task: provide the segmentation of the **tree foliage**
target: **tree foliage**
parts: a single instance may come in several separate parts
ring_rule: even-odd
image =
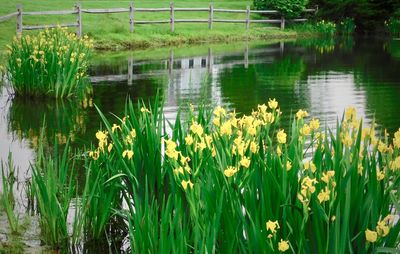
[[[334,21],[339,22],[345,18],[353,18],[355,22],[358,31],[371,31],[383,26],[385,20],[389,19],[400,6],[400,0],[311,0],[310,5],[318,5],[319,9],[318,14],[320,18],[328,19]]]
[[[290,18],[298,17],[305,8],[305,7],[308,2],[308,0],[254,0],[254,5],[257,9],[264,10],[268,9],[269,10],[277,10],[281,12],[285,17]]]

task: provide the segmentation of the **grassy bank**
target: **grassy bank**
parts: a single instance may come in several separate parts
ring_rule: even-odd
[[[134,34],[129,32],[129,16],[127,12],[117,14],[104,14],[100,15],[84,14],[82,20],[84,33],[92,37],[95,41],[95,47],[99,49],[108,49],[112,50],[123,49],[132,49],[202,43],[236,41],[263,39],[295,38],[297,33],[290,29],[282,31],[275,27],[258,24],[251,24],[251,29],[247,31],[244,24],[235,24],[215,23],[210,31],[207,24],[191,24],[181,23],[175,24],[175,33],[170,32],[169,24],[143,25],[136,25]],[[50,1],[42,0],[36,1],[20,0],[15,2],[0,0],[1,6],[0,15],[4,15],[15,11],[18,3],[22,4],[25,11],[64,10],[72,9],[76,1]],[[23,16],[23,25],[37,25],[75,22],[75,15],[50,15],[46,16]],[[129,6],[129,1],[104,1],[81,1],[82,8],[120,8]],[[0,24],[0,29],[2,33],[0,40],[0,48],[4,49],[5,45],[9,43],[15,34],[15,18]],[[219,0],[213,2],[215,8],[238,9],[245,9],[247,5],[251,5],[253,1],[235,1]],[[169,6],[169,0],[151,1],[139,0],[134,2],[137,8],[157,8]],[[169,12],[155,13],[141,13],[135,13],[135,20],[156,20],[169,19]],[[210,0],[204,0],[188,1],[178,0],[174,2],[176,7],[208,7]],[[189,18],[208,19],[208,12],[175,12],[175,19],[185,19]],[[245,13],[214,13],[214,19],[245,19]],[[254,14],[251,19],[261,18]],[[24,33],[37,33],[24,31]]]

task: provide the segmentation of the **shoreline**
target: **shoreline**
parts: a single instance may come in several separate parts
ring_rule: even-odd
[[[259,42],[261,41],[266,43],[284,40],[311,39],[320,37],[321,34],[309,32],[300,32],[290,29],[282,30],[274,28],[262,28],[257,27],[250,30],[249,32],[241,34],[231,33],[219,33],[219,31],[211,31],[210,33],[197,35],[189,34],[175,34],[171,36],[158,38],[146,37],[138,38],[139,36],[133,34],[132,38],[125,38],[122,40],[109,38],[102,40],[94,39],[94,53],[99,52],[108,52],[113,53],[121,51],[139,51],[155,49],[167,49],[171,47],[179,47],[202,46],[209,44],[218,44],[255,42]],[[6,60],[6,51],[4,46],[0,52],[0,63],[4,63]]]
[[[314,38],[320,35],[316,33],[303,33],[288,29],[283,31],[272,28],[261,29],[257,28],[247,33],[240,34],[230,33],[226,34],[226,33],[211,32],[207,34],[196,35],[190,34],[178,34],[170,36],[164,36],[160,38],[149,37],[147,38],[138,38],[132,35],[132,39],[116,40],[111,39],[103,40],[94,40],[94,49],[97,51],[111,51],[130,50],[134,51],[139,50],[144,50],[154,48],[166,48],[171,47],[192,46],[208,44],[216,44],[259,41],[266,40],[264,42],[280,40],[288,40]]]

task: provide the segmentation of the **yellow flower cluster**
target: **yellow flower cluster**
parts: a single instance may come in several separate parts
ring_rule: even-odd
[[[280,227],[278,221],[274,221],[268,220],[266,223],[266,228],[268,232],[269,230],[271,234],[267,236],[270,238],[271,238],[273,234],[275,234]]]
[[[278,244],[278,250],[281,252],[286,252],[289,248],[289,241],[284,241],[282,238]]]
[[[279,130],[277,134],[277,140],[280,144],[284,144],[286,143],[287,135],[284,131],[285,130]]]
[[[185,191],[187,188],[188,187],[193,188],[193,184],[190,180],[184,181],[186,180],[182,180],[181,183],[182,186]]]
[[[80,39],[73,33],[68,32],[66,28],[59,28],[53,29],[47,29],[34,36],[27,35],[19,39],[14,39],[12,46],[7,46],[10,57],[15,60],[15,65],[19,68],[33,68],[41,70],[50,70],[54,71],[55,68],[65,68],[70,65],[76,69],[76,73],[73,73],[76,80],[80,79],[86,75],[87,65],[87,53],[89,49],[93,47],[93,41],[86,36]]]
[[[277,233],[277,229],[281,229],[280,228],[278,221],[274,221],[268,220],[266,223],[266,229],[268,232],[268,238],[272,238]],[[278,243],[278,249],[280,252],[284,252],[288,250],[289,248],[289,241],[286,241],[282,239]]]
[[[104,152],[104,148],[107,146],[108,142],[108,132],[106,131],[100,131],[96,132],[96,138],[98,141],[98,145],[97,149],[93,151],[89,151],[89,157],[90,157],[95,160],[97,160],[98,159],[101,152]],[[107,150],[110,150],[110,146],[109,145]],[[111,146],[112,149],[112,144],[110,144]]]
[[[173,168],[173,172],[175,177],[180,183],[183,189],[187,190],[188,186],[191,190],[194,185],[190,178],[192,171],[188,163],[190,161],[190,157],[188,155],[187,157],[182,154],[182,152],[177,150],[177,143],[172,140],[163,138],[162,140],[165,144],[165,155],[169,158],[169,162]],[[185,139],[186,144],[191,144],[187,146],[192,145],[194,141],[192,136],[187,136]],[[198,131],[198,129],[195,130]]]
[[[381,220],[377,222],[376,229],[375,231],[373,230],[366,229],[365,234],[366,240],[369,242],[373,243],[377,241],[379,237],[382,238],[388,235],[391,227],[393,225],[394,221],[394,215],[389,214],[386,217]]]
[[[130,160],[134,157],[133,144],[136,137],[136,129],[129,129],[124,118],[122,122],[122,126],[114,123],[111,128],[111,134],[120,136],[120,137],[123,142],[121,144],[125,147],[121,154],[122,158],[126,158],[126,159]],[[109,132],[107,131],[98,130],[95,135],[98,142],[97,148],[93,151],[89,151],[89,155],[93,160],[97,160],[101,154],[106,155],[106,151],[111,154],[114,148],[114,144],[111,142],[109,142]]]
[[[216,163],[225,177],[229,178],[234,176],[242,169],[247,169],[251,168],[252,162],[252,155],[258,152],[261,145],[263,149],[267,148],[265,141],[260,141],[261,132],[267,130],[271,124],[279,119],[280,112],[278,108],[278,102],[274,99],[270,99],[267,104],[258,105],[257,111],[253,111],[251,115],[247,115],[237,118],[235,112],[227,112],[223,107],[216,107],[213,111],[212,126],[204,126],[193,119],[183,140],[183,144],[179,144],[180,150],[177,149],[177,143],[169,139],[164,140],[166,147],[164,153],[174,172],[177,182],[184,187],[190,186],[185,184],[190,179],[195,180],[194,175],[191,175],[191,160],[210,156],[215,159]],[[228,145],[226,152],[228,152],[233,159],[232,163],[228,164],[221,164],[218,158],[221,154],[220,148],[216,149],[215,142],[219,144],[222,142]],[[289,162],[287,166],[288,171],[291,167]],[[282,129],[281,135],[286,135]],[[195,172],[201,169],[193,168]]]
[[[231,166],[227,167],[224,171],[224,175],[229,178],[230,177],[231,177],[237,173],[238,171],[238,169],[234,167]]]
[[[330,191],[327,187],[323,190],[321,190],[317,197],[320,203],[322,203],[326,201],[329,201],[331,192]]]
[[[400,170],[400,156],[397,157],[393,160],[390,162],[390,168],[393,170],[391,171]]]
[[[318,130],[320,126],[320,122],[318,119],[312,118],[309,123],[304,123],[304,118],[309,116],[308,112],[307,111],[299,110],[296,114],[297,122],[299,131],[299,135],[298,140],[300,143],[304,143],[309,136],[311,135],[311,139],[313,139],[317,140],[316,146],[323,143],[325,137],[323,133],[319,132],[318,131]]]
[[[311,170],[312,173],[315,173],[317,169],[315,163],[314,165],[313,161],[308,161],[304,162],[304,170]]]
[[[308,176],[307,176],[303,178],[301,182],[301,189],[300,193],[298,193],[297,197],[303,205],[308,206],[308,203],[309,205],[311,195],[316,191],[315,184],[319,183],[318,182],[315,178],[311,178]]]
[[[309,116],[308,112],[307,111],[303,111],[301,108],[296,114],[296,118],[299,120]]]
[[[178,157],[180,153],[176,150],[177,145],[174,141],[170,140],[164,140],[166,144],[166,149],[165,154],[170,158],[176,161],[178,160]]]
[[[395,148],[400,148],[400,127],[399,130],[396,132],[395,132],[393,140],[393,144]]]

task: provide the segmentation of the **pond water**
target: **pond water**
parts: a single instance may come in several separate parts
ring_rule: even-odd
[[[10,150],[19,169],[19,182],[24,181],[29,163],[35,157],[34,150],[37,145],[41,127],[46,126],[46,136],[52,141],[55,136],[62,145],[69,136],[76,147],[88,145],[93,141],[95,133],[101,124],[97,111],[93,105],[97,105],[104,113],[112,112],[118,115],[122,115],[126,99],[150,101],[159,93],[165,102],[165,112],[168,118],[173,119],[179,106],[207,104],[221,105],[239,112],[248,113],[259,104],[267,102],[269,98],[277,98],[284,115],[283,126],[287,126],[290,118],[290,114],[301,108],[318,118],[328,126],[333,127],[345,108],[353,105],[369,124],[375,119],[380,129],[387,129],[391,134],[400,127],[400,41],[368,38],[338,38],[329,40],[312,40],[292,42],[262,43],[245,43],[169,49],[154,49],[141,52],[97,53],[93,58],[90,74],[94,89],[93,100],[56,102],[52,101],[32,101],[10,97],[6,86],[0,87],[0,159],[6,160]],[[5,214],[0,214],[0,242],[7,238]],[[24,241],[29,246],[35,246],[39,243],[37,239]]]

